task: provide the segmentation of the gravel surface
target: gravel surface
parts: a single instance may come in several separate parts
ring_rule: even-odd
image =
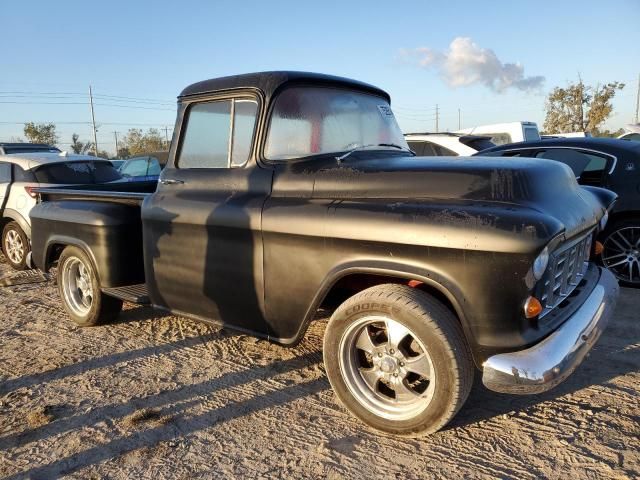
[[[180,478],[462,478],[640,478],[640,290],[624,289],[615,319],[589,357],[570,379],[548,394],[526,397],[493,394],[477,383],[468,401],[447,429],[432,436],[415,440],[382,435],[367,428],[338,405],[324,374],[320,348],[326,320],[315,321],[304,342],[292,350],[244,335],[129,305],[116,325],[79,329],[64,315],[53,280],[0,288],[0,477],[42,479],[62,477],[83,479]],[[5,263],[0,263],[0,279],[12,275]]]

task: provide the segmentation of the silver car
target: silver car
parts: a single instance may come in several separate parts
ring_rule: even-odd
[[[79,185],[105,183],[123,178],[108,160],[86,155],[70,155],[65,152],[31,152],[0,155],[0,237],[2,250],[8,262],[14,269],[21,270],[27,268],[27,259],[31,249],[31,227],[29,213],[37,202],[37,195],[33,190],[39,187],[69,185]]]

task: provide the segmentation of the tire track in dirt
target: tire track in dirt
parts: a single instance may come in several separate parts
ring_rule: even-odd
[[[15,286],[0,291],[0,391],[0,417],[0,476],[28,473],[33,478],[53,478],[64,472],[70,478],[214,478],[240,476],[275,478],[478,478],[633,478],[640,475],[638,394],[640,354],[638,347],[639,329],[632,310],[624,314],[602,338],[596,352],[558,394],[528,399],[493,395],[477,388],[451,428],[425,439],[403,439],[371,431],[339,406],[325,379],[319,350],[326,321],[323,317],[312,323],[304,341],[294,348],[285,348],[246,336],[145,309],[128,307],[120,324],[79,330],[67,319],[59,303],[53,281],[46,284]],[[29,412],[40,411],[49,405],[53,421],[31,425],[25,420]]]

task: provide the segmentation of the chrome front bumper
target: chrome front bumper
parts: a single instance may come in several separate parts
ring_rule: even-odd
[[[539,343],[525,350],[495,355],[487,359],[483,365],[483,383],[488,389],[498,392],[516,394],[533,394],[547,391],[565,380],[577,367],[598,339],[605,328],[613,312],[619,292],[618,282],[608,270],[600,269],[600,279],[582,306],[553,333]]]

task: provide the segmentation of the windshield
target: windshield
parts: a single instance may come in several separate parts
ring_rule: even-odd
[[[409,149],[386,98],[350,90],[313,87],[291,87],[282,92],[276,99],[269,130],[264,157],[271,160],[283,160],[323,154],[344,152],[358,147],[374,145],[382,149],[398,149],[379,144],[395,145]]]
[[[122,177],[115,167],[108,161],[81,161],[77,162],[69,162],[55,163],[42,166],[34,170],[34,175],[37,183],[78,185],[103,183],[120,180]]]

